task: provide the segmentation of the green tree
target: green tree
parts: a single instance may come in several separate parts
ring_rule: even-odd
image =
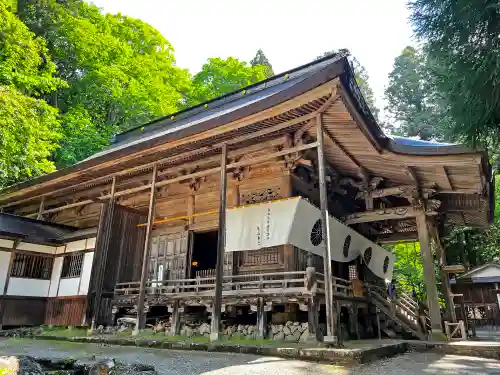
[[[209,58],[207,63],[203,65],[202,70],[193,77],[192,82],[193,86],[191,95],[188,101],[188,105],[195,105],[209,100],[221,95],[233,92],[241,88],[257,82],[266,79],[266,66],[260,65],[252,66],[243,61],[238,60],[237,58],[230,57],[224,60],[220,58]]]
[[[445,112],[446,106],[439,96],[434,86],[432,72],[426,57],[414,48],[408,45],[395,60],[393,69],[389,76],[389,84],[385,92],[386,99],[388,104],[386,108],[387,112],[392,115],[392,120],[398,125],[393,133],[404,136],[417,137],[424,140],[444,140],[450,137],[447,131],[450,120]]]
[[[56,167],[48,158],[57,147],[60,136],[60,127],[57,111],[40,98],[41,95],[48,94],[57,89],[65,87],[64,81],[53,77],[55,70],[55,65],[50,59],[44,40],[36,37],[4,4],[0,2],[0,117],[1,121],[0,132],[0,187],[26,178],[53,171]]]
[[[417,241],[410,243],[400,243],[384,246],[394,254],[396,258],[394,264],[393,278],[396,280],[399,290],[411,296],[414,290],[421,301],[425,294],[425,289],[423,283],[423,268],[420,253],[420,245]]]
[[[144,22],[121,15],[102,14],[99,9],[80,0],[58,1],[54,0],[36,1],[28,0],[20,13],[31,30],[46,40],[50,53],[57,67],[57,75],[68,83],[68,87],[60,90],[45,99],[61,111],[63,128],[65,136],[60,149],[55,155],[57,167],[64,167],[89,156],[106,145],[113,134],[184,108],[185,96],[190,90],[189,72],[176,66],[172,46],[157,30]]]
[[[368,74],[364,66],[354,57],[353,57],[348,49],[342,49],[329,51],[317,56],[315,60],[318,60],[328,56],[337,54],[341,54],[349,58],[349,60],[354,71],[356,82],[358,85],[364,98],[374,117],[378,120],[379,110],[376,105],[375,100],[375,95],[373,91],[368,82],[369,78]]]
[[[500,15],[498,2],[493,0],[411,0],[409,4],[412,13],[411,17],[416,35],[422,43],[426,52],[436,63],[439,68],[438,74],[435,74],[436,83],[440,92],[444,95],[453,119],[453,133],[458,134],[466,141],[473,145],[481,144],[490,145],[495,148],[498,143],[500,132],[500,46]]]
[[[262,50],[263,49],[259,49],[257,52],[255,57],[250,61],[250,65],[253,66],[261,65],[266,67],[265,75],[269,78],[270,77],[274,75],[273,69],[272,66]]]

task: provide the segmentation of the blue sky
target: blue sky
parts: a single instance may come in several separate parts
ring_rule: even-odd
[[[290,0],[140,0],[91,0],[106,12],[120,13],[137,18],[149,23],[159,30],[174,46],[177,64],[195,74],[209,57],[222,57],[235,56],[248,62],[261,47],[277,73],[287,70],[308,62],[324,52],[335,49],[348,48],[352,53],[366,68],[370,77],[369,82],[375,92],[379,109],[383,108],[383,92],[395,58],[405,46],[412,43],[406,0],[310,0],[306,1]]]

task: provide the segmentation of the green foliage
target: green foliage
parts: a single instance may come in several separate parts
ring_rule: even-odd
[[[272,66],[262,50],[263,49],[259,49],[257,52],[255,57],[250,61],[250,65],[253,66],[261,65],[266,67],[265,74],[268,78],[274,75],[274,74]]]
[[[447,107],[436,89],[434,79],[432,64],[427,56],[408,45],[395,60],[393,69],[389,76],[389,84],[385,92],[388,104],[386,109],[398,126],[393,129],[393,134],[420,138],[424,140],[448,140],[454,137],[449,132],[451,120],[446,112]]]
[[[0,86],[0,116],[2,123],[0,130],[0,186],[44,173],[55,171],[55,166],[49,159],[50,155],[58,146],[57,142],[60,138],[60,128],[56,109],[48,105],[45,101],[36,99],[25,95],[12,86]]]
[[[64,87],[64,81],[53,77],[55,70],[55,65],[50,59],[44,40],[36,37],[19,19],[4,6],[0,2],[0,29],[1,33],[0,44],[0,85],[13,85],[23,92],[35,95],[38,95],[51,92],[60,87]]]
[[[387,246],[391,252],[395,255],[396,259],[394,263],[394,269],[393,273],[399,290],[411,296],[414,289],[419,300],[424,300],[425,292],[423,285],[423,267],[421,262],[420,249],[420,245],[417,241],[412,243],[400,243],[393,245]]]
[[[192,81],[193,85],[191,94],[187,104],[194,105],[207,101],[221,95],[230,93],[259,81],[266,79],[267,66],[259,65],[252,66],[243,61],[238,60],[237,58],[230,57],[224,60],[220,58],[209,58],[207,63],[203,65],[202,70],[194,76]]]
[[[60,138],[60,126],[56,110],[38,97],[43,94],[47,94],[59,88],[65,87],[64,81],[53,77],[55,66],[48,55],[47,49],[43,40],[35,36],[4,4],[0,2],[0,118],[2,122],[0,128],[0,187],[27,178],[54,171],[55,167],[49,158],[51,154],[58,146],[57,142]]]
[[[180,109],[184,106],[184,93],[189,91],[190,84],[188,71],[176,67],[172,46],[159,32],[144,22],[121,15],[102,14],[99,9],[80,0],[70,0],[63,2],[47,0],[28,5],[23,13],[23,20],[35,33],[46,40],[51,55],[57,67],[57,74],[69,84],[68,88],[58,90],[56,95],[49,98],[50,102],[61,111],[65,137],[55,158],[58,167],[64,167],[89,156],[106,145],[112,134],[149,121]]]
[[[424,45],[424,50],[434,61],[438,68],[435,77],[437,87],[444,97],[454,121],[452,130],[454,134],[459,134],[469,143],[473,145],[481,144],[495,147],[498,143],[500,132],[500,46],[500,15],[498,2],[493,0],[411,0],[412,21],[415,28],[416,35]]]

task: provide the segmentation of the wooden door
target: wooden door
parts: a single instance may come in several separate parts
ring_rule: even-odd
[[[166,280],[175,280],[187,278],[188,263],[189,243],[188,239],[190,235],[187,231],[177,233],[165,235],[155,236],[152,240],[152,244],[149,269],[149,280],[160,282]]]

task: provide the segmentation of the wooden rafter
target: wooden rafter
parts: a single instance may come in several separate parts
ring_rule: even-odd
[[[344,154],[355,167],[356,170],[357,168],[360,172],[362,167],[362,166],[353,155],[348,152],[342,144],[340,144],[338,140],[325,128],[322,129],[324,129],[324,133],[333,144],[340,150],[342,154]]]

